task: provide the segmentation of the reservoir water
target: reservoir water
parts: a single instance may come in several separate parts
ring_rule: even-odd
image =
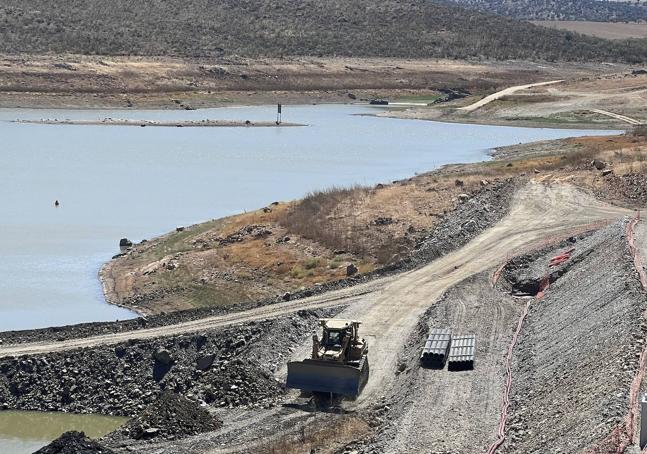
[[[31,453],[44,446],[65,432],[71,430],[83,431],[88,436],[92,438],[98,438],[114,430],[126,422],[128,418],[102,416],[98,415],[79,415],[60,413],[5,411],[0,411],[0,452],[7,454],[24,454]]]
[[[487,158],[487,153],[492,147],[563,137],[614,133],[610,131],[557,130],[452,124],[356,115],[377,112],[371,107],[343,105],[284,107],[283,120],[309,125],[290,128],[197,128],[20,124],[11,122],[18,119],[96,119],[197,120],[201,119],[274,120],[276,107],[219,108],[194,111],[0,110],[0,318],[0,331],[129,318],[133,313],[104,303],[97,272],[102,264],[118,251],[118,240],[123,237],[138,241],[186,225],[264,206],[273,201],[298,198],[309,191],[330,186],[386,182],[433,169],[447,163],[480,161]]]

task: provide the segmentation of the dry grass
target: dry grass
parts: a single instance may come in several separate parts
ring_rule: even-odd
[[[351,211],[356,211],[360,203],[369,193],[369,188],[361,186],[353,186],[348,188],[333,187],[325,190],[310,193],[303,199],[295,203],[279,217],[278,222],[290,232],[319,243],[332,250],[340,250],[351,251],[358,255],[365,255],[367,251],[367,244],[353,234],[359,226],[335,220],[335,212],[342,203]]]

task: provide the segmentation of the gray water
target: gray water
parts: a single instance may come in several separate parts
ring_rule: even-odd
[[[98,415],[82,415],[59,413],[16,411],[0,411],[0,453],[7,454],[24,454],[31,453],[46,445],[66,431],[73,430],[83,431],[88,437],[95,438],[101,437],[114,430],[126,422],[128,418],[102,416]]]
[[[310,125],[296,128],[143,128],[127,126],[84,126],[17,124],[9,121],[19,119],[102,119],[106,117],[157,120],[195,120],[200,119],[273,120],[276,107],[221,108],[195,111],[90,111],[0,110],[0,331],[129,318],[133,313],[104,303],[97,272],[102,264],[118,251],[118,240],[125,236],[136,242],[185,225],[261,207],[275,200],[289,200],[330,185],[373,184],[406,177],[449,163],[486,160],[488,150],[497,146],[574,136],[614,133],[609,131],[558,130],[451,124],[424,121],[387,119],[352,114],[375,113],[376,109],[358,106],[329,105],[284,107],[283,120]],[[58,198],[60,208],[53,205]]]

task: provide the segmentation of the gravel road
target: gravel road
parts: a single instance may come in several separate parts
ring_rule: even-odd
[[[460,110],[467,112],[471,112],[476,110],[504,96],[513,94],[518,91],[536,87],[550,85],[558,83],[563,82],[563,80],[554,80],[550,81],[530,84],[518,86],[510,87],[487,96],[484,98],[474,103],[464,107],[461,107]]]

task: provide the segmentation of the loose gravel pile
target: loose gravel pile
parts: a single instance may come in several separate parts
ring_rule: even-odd
[[[469,198],[447,217],[428,235],[421,240],[411,260],[416,265],[429,263],[437,258],[461,247],[498,222],[508,213],[515,193],[522,183],[515,179],[507,179],[489,184],[483,187],[476,194],[468,194]]]
[[[644,173],[630,173],[620,176],[616,176],[615,174],[599,177],[605,180],[605,189],[598,194],[603,197],[612,197],[620,200],[624,200],[634,204],[638,203],[643,206],[647,203],[647,175]]]
[[[144,439],[162,439],[169,440],[216,430],[223,424],[207,411],[196,403],[182,396],[167,391],[162,393],[157,400],[136,417],[132,419],[109,437],[114,438],[122,438],[139,440]]]
[[[111,454],[114,452],[95,441],[90,439],[82,432],[70,431],[63,434],[57,439],[52,442],[48,445],[38,450],[35,454]]]
[[[511,453],[579,452],[606,437],[627,412],[630,384],[635,374],[645,332],[643,313],[647,305],[628,252],[624,224],[615,224],[575,243],[574,259],[579,261],[553,282],[543,299],[532,303],[514,358],[512,400],[505,451]],[[547,254],[535,262],[545,267]],[[553,255],[563,251],[559,248],[553,251]]]

